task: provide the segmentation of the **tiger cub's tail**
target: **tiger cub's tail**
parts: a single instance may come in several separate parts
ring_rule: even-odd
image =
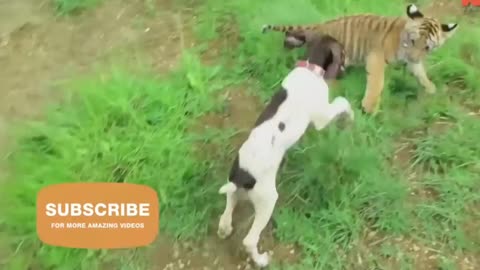
[[[262,26],[262,33],[265,33],[269,31],[280,32],[286,33],[287,32],[299,32],[303,31],[312,30],[316,28],[316,25],[276,25],[266,24]]]

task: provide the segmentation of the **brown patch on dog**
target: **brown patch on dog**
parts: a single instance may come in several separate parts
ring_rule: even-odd
[[[328,35],[320,35],[316,34],[310,38],[306,45],[306,53],[304,58],[309,60],[309,62],[320,66],[325,70],[324,78],[328,80],[337,78],[343,76],[345,68],[345,52],[342,44],[332,37]]]

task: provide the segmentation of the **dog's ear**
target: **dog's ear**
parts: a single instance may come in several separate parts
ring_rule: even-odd
[[[324,74],[325,79],[334,79],[342,76],[344,72],[345,68],[344,67],[344,52],[342,47],[338,44],[332,44],[334,45],[330,47],[331,58],[332,56],[332,62],[330,63],[325,71],[325,76]]]
[[[328,80],[333,79],[335,79],[339,77],[343,74],[342,67],[338,62],[332,62],[327,68],[325,72],[324,78]]]
[[[306,42],[306,35],[302,32],[296,32],[290,31],[285,33],[284,47],[288,49],[291,49],[303,46]]]

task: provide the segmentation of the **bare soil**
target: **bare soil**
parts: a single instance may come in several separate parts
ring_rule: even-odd
[[[0,153],[6,153],[8,144],[8,124],[19,119],[30,119],[40,117],[45,105],[51,102],[58,102],[62,98],[55,91],[63,80],[76,73],[85,72],[114,53],[127,49],[139,49],[151,56],[153,66],[160,71],[167,70],[175,64],[181,49],[179,31],[174,30],[182,27],[182,22],[178,20],[177,13],[164,11],[170,4],[164,0],[162,11],[165,15],[149,18],[143,1],[112,0],[91,11],[86,12],[80,16],[70,17],[56,17],[49,1],[23,0],[14,1],[0,0],[0,72],[1,85],[0,92]]]

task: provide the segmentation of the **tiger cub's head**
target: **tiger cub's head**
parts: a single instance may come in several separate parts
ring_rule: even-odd
[[[429,53],[443,45],[445,41],[451,37],[456,32],[458,24],[454,23],[447,24],[443,24],[434,18],[424,16],[414,4],[408,5],[406,10],[408,18],[409,18],[401,35],[401,46],[405,48],[406,59],[411,62],[417,62],[421,60]]]

